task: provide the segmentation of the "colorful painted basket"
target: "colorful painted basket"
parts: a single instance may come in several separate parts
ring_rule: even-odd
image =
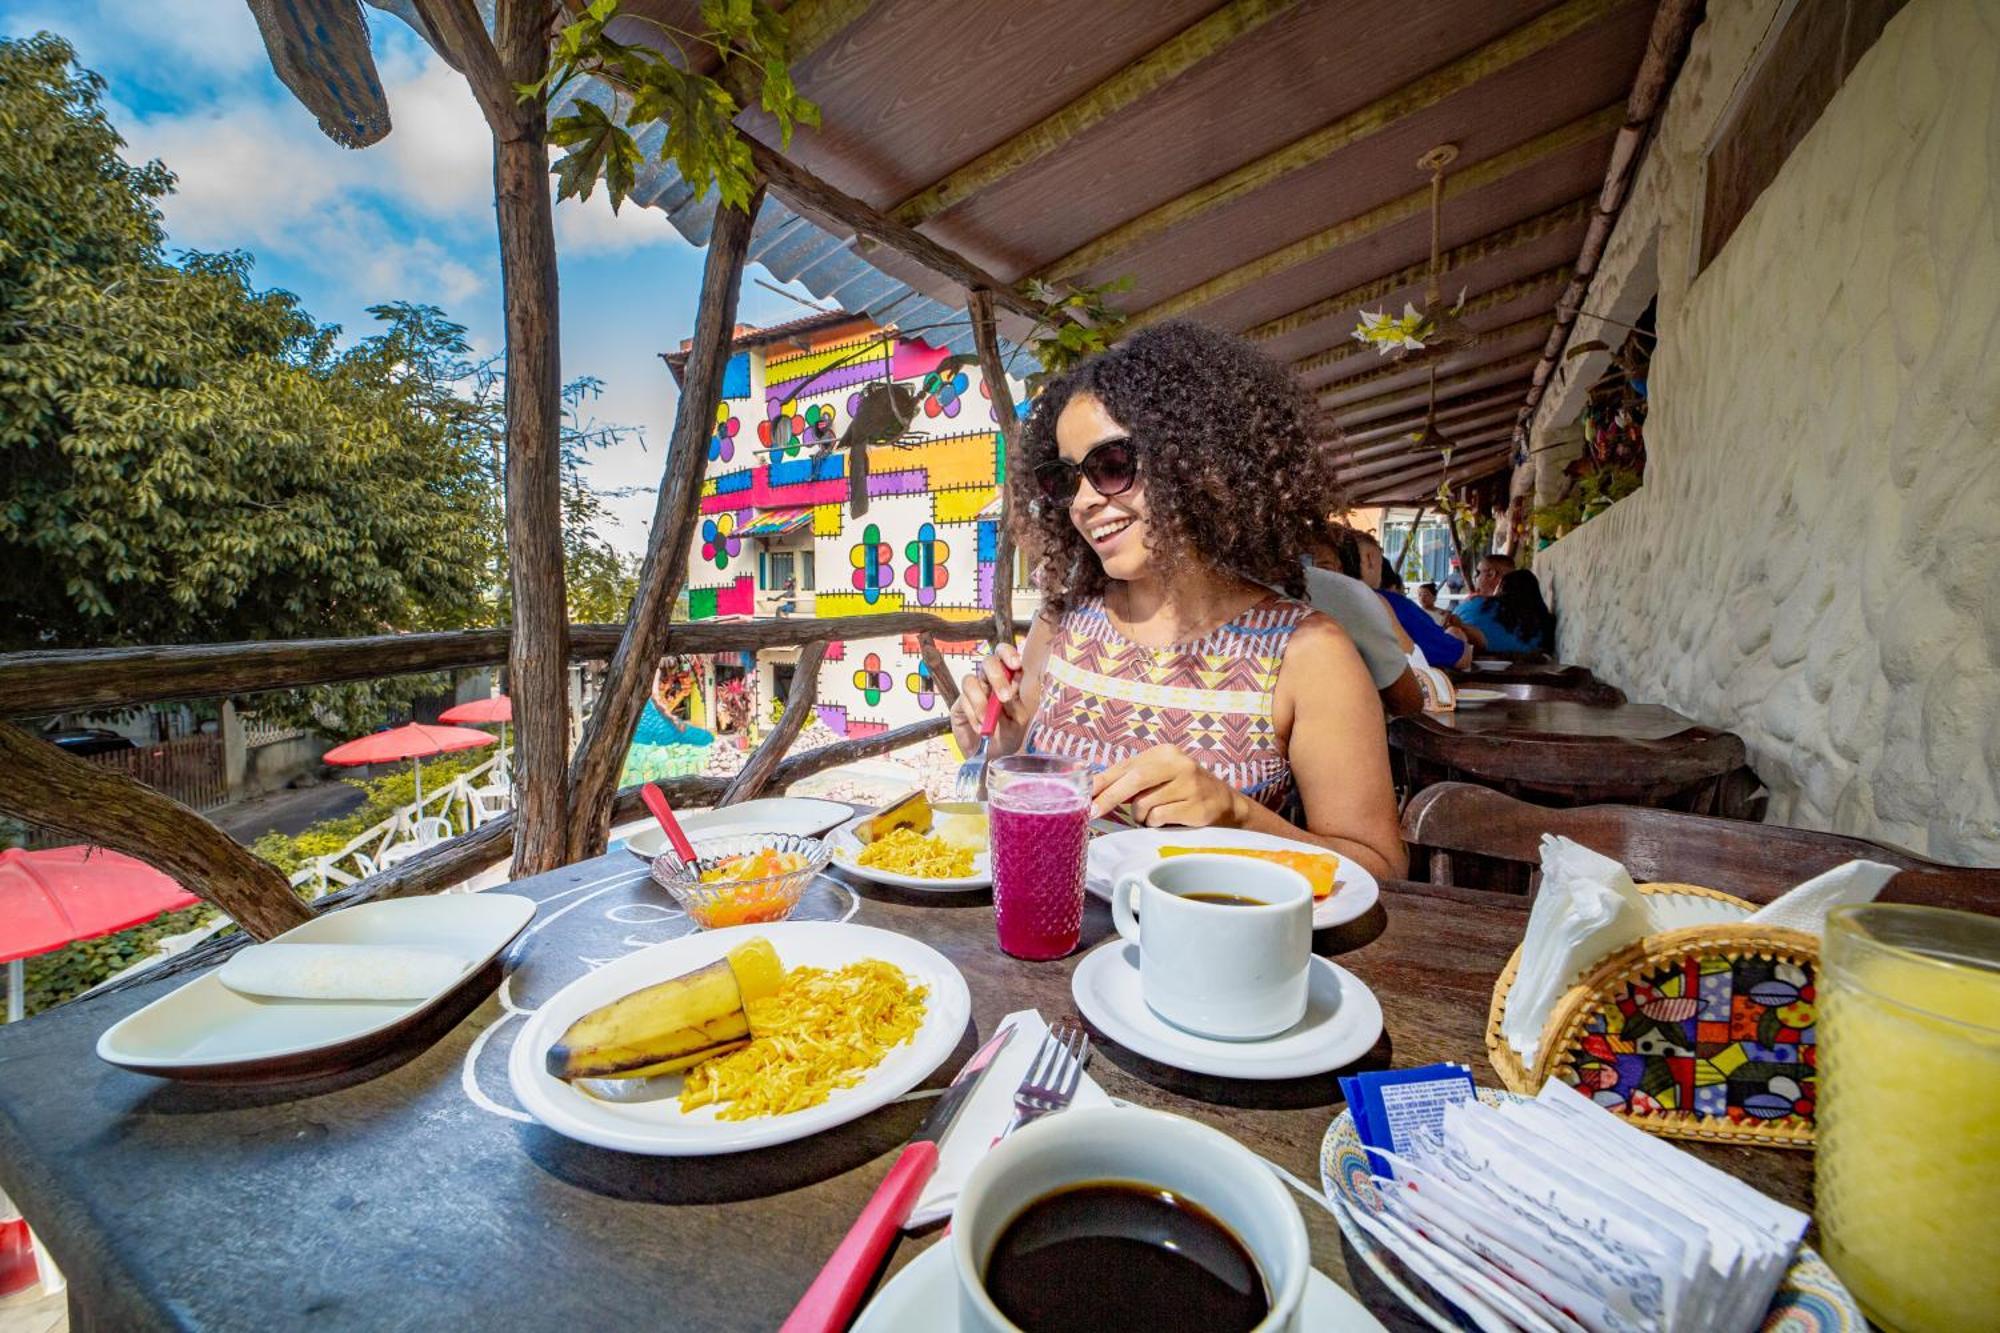
[[[1641,1129],[1672,1138],[1803,1148],[1812,1147],[1816,1093],[1816,980],[1819,940],[1806,932],[1742,923],[1754,905],[1732,896],[1689,884],[1640,885],[1642,893],[1672,897],[1666,915],[1689,923],[1653,934],[1598,962],[1553,1006],[1533,1068],[1527,1067],[1503,1037],[1500,1024],[1519,963],[1518,947],[1495,985],[1486,1036],[1489,1057],[1507,1088],[1531,1095],[1552,1076],[1570,1084]]]

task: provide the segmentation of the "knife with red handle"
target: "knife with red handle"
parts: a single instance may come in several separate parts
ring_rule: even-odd
[[[846,1328],[862,1297],[878,1271],[892,1241],[909,1217],[938,1164],[940,1143],[994,1061],[1015,1032],[1011,1024],[991,1037],[959,1072],[941,1096],[810,1287],[781,1326],[781,1333],[835,1333]]]

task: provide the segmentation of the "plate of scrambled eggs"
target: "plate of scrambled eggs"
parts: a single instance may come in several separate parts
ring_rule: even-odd
[[[931,804],[920,792],[875,814],[857,817],[828,836],[833,863],[854,875],[882,884],[922,892],[958,892],[988,888],[992,884],[986,807],[976,803]]]

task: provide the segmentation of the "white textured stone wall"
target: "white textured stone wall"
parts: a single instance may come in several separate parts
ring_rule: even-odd
[[[1652,367],[1646,487],[1536,557],[1562,616],[1561,657],[1588,664],[1637,698],[1657,700],[1742,735],[1773,794],[1770,820],[1885,839],[1951,862],[2000,864],[2000,207],[2000,4],[1990,0],[1913,0],[1891,23],[1709,269],[1690,281],[1701,151],[1773,10],[1772,0],[1715,0],[1609,257],[1658,242],[1661,343]],[[1603,281],[1615,290],[1635,273],[1608,260]]]

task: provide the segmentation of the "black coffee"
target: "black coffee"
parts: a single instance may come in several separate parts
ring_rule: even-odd
[[[986,1290],[1006,1318],[1030,1333],[1109,1333],[1179,1329],[1242,1333],[1255,1327],[1269,1313],[1269,1298],[1261,1275],[1245,1246],[1210,1213],[1168,1191],[1134,1183],[1102,1182],[1069,1187],[1032,1202],[1003,1229],[984,1274]]]
[[[1200,893],[1189,893],[1181,895],[1185,900],[1220,905],[1262,906],[1267,904],[1261,900],[1241,895],[1217,892],[1204,892]]]

